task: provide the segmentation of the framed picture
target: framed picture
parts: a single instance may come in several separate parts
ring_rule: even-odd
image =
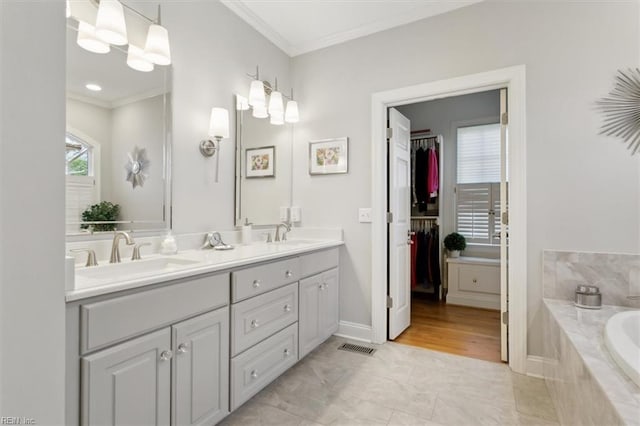
[[[246,173],[246,178],[256,178],[275,177],[275,146],[267,146],[258,148],[246,149],[245,161]]]
[[[344,173],[348,173],[348,137],[314,141],[310,141],[309,146],[309,175],[318,175]]]

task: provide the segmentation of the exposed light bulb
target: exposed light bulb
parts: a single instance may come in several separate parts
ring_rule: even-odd
[[[148,30],[144,51],[145,55],[149,61],[158,65],[167,65],[171,64],[171,57],[168,32],[166,28],[160,25],[152,24]]]
[[[229,138],[229,115],[228,110],[222,108],[218,108],[214,107],[211,111],[209,133],[210,136],[217,138]]]
[[[283,99],[281,92],[273,91],[270,96],[269,107],[268,111],[270,115],[283,116],[284,112]]]
[[[91,52],[95,53],[104,54],[110,52],[110,45],[98,39],[95,32],[95,27],[83,21],[79,21],[79,24],[77,36],[77,44],[84,49]]]
[[[284,118],[286,122],[291,123],[295,123],[299,122],[299,115],[298,106],[296,101],[291,100],[287,102],[286,110]]]
[[[249,98],[249,105],[256,107],[260,107],[264,108],[266,113],[266,102],[264,86],[263,82],[259,80],[253,80],[250,87]]]
[[[124,45],[128,44],[128,39],[123,7],[119,1],[115,0],[100,0],[96,22],[96,34],[99,39],[107,43],[118,45]]]
[[[267,109],[264,105],[262,106],[254,106],[253,109],[252,116],[256,118],[266,118],[269,116],[267,110]]]
[[[149,72],[154,70],[154,64],[149,61],[144,54],[144,51],[140,48],[129,43],[127,58],[127,65],[133,69],[138,71],[145,72]]]

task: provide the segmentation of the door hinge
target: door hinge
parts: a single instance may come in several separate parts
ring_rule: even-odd
[[[502,224],[507,225],[509,225],[509,216],[507,211],[503,212],[502,212],[501,218],[502,220]]]
[[[387,223],[392,223],[393,221],[393,213],[391,212],[387,212],[386,215],[386,219]]]
[[[386,137],[387,139],[391,139],[393,136],[393,129],[391,128],[387,128],[386,131]]]
[[[508,311],[504,311],[503,313],[502,311],[502,323],[506,325],[508,325],[509,321],[509,313]]]
[[[387,296],[386,303],[386,307],[389,309],[393,307],[393,298],[391,296]]]
[[[501,118],[501,124],[504,125],[508,125],[509,123],[509,119],[508,112],[503,112]]]

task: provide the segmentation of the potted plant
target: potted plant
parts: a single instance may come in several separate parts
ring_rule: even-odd
[[[89,206],[82,214],[82,222],[114,222],[118,220],[120,210],[120,206],[107,201],[102,201],[102,202]],[[114,231],[118,225],[114,223],[112,224],[82,224],[80,228],[85,229],[89,228],[93,231]]]
[[[453,232],[445,237],[444,242],[445,248],[449,251],[450,257],[455,258],[460,257],[460,252],[466,248],[466,240],[464,236],[456,232]]]

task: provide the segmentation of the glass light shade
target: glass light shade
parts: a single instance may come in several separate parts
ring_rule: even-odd
[[[100,0],[96,22],[96,36],[104,42],[116,45],[126,45],[128,42],[127,32],[122,4],[116,0]]]
[[[213,107],[211,111],[210,125],[209,130],[209,135],[214,137],[227,138],[229,137],[229,114],[227,110],[223,108],[217,108]]]
[[[284,118],[283,114],[271,114],[270,117],[270,123],[274,125],[283,125],[284,123]]]
[[[273,91],[270,96],[269,107],[268,111],[270,115],[274,115],[281,116],[284,114],[283,98],[281,92]]]
[[[171,56],[170,51],[169,38],[167,29],[159,25],[153,24],[149,26],[144,51],[148,60],[158,65],[167,65],[171,64]]]
[[[153,71],[154,67],[153,63],[149,62],[144,53],[143,49],[140,48],[129,43],[127,58],[127,65],[133,69],[139,71],[144,72],[148,72]]]
[[[96,36],[95,31],[95,27],[83,21],[79,21],[79,24],[77,36],[77,44],[84,49],[91,52],[95,53],[104,54],[110,52],[110,45],[100,40]]]
[[[267,110],[268,109],[264,106],[254,106],[253,109],[252,116],[256,118],[266,118],[269,116]]]
[[[249,100],[245,97],[240,95],[236,95],[236,109],[240,111],[249,110],[250,108],[248,101]]]
[[[264,85],[262,81],[258,80],[253,80],[250,87],[249,98],[249,105],[256,107],[261,107],[266,109],[266,103]]]
[[[296,101],[291,100],[287,102],[286,110],[285,115],[285,121],[289,123],[297,123],[299,120],[299,115],[298,106]]]

